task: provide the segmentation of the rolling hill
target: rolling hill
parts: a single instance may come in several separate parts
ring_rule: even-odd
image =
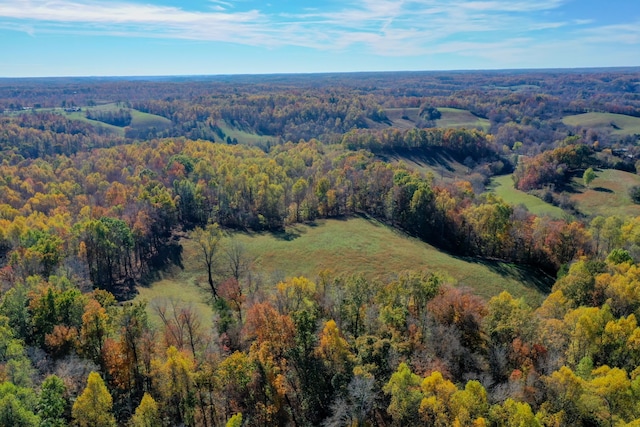
[[[362,217],[344,220],[323,220],[313,224],[291,226],[282,234],[260,233],[234,233],[232,237],[243,244],[249,257],[254,260],[254,269],[258,278],[264,285],[261,289],[268,292],[279,281],[289,277],[304,276],[315,279],[320,272],[328,270],[334,275],[347,275],[362,274],[372,280],[392,278],[400,272],[410,270],[440,271],[452,285],[469,287],[480,296],[489,298],[505,290],[518,297],[523,297],[531,304],[536,305],[540,303],[554,280],[520,266],[506,263],[463,258],[450,255],[438,250],[432,246],[374,220]],[[185,237],[182,241],[183,249],[184,270],[176,269],[148,287],[141,287],[136,299],[149,301],[151,312],[154,305],[166,303],[171,299],[191,304],[207,319],[213,314],[207,302],[207,292],[196,284],[206,282],[206,273],[198,261],[198,250],[195,243]]]
[[[626,115],[609,113],[598,113],[592,112],[564,117],[562,121],[566,125],[575,127],[590,128],[609,131],[613,134],[622,136],[633,135],[640,135],[640,118]]]

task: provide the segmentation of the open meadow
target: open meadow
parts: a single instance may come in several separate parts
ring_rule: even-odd
[[[531,305],[539,305],[552,282],[551,278],[541,278],[540,274],[513,264],[455,257],[438,250],[430,245],[371,219],[360,217],[344,220],[322,220],[312,224],[291,226],[284,233],[233,233],[231,237],[242,243],[249,258],[253,260],[253,270],[268,291],[279,281],[291,277],[304,276],[315,280],[320,272],[329,271],[333,276],[362,274],[372,280],[393,278],[400,272],[412,270],[424,270],[443,274],[449,284],[472,288],[473,292],[487,299],[505,290],[518,297],[524,297]],[[149,304],[151,314],[155,305],[168,303],[173,300],[192,305],[203,318],[210,318],[212,314],[208,301],[208,292],[198,284],[206,286],[206,273],[198,258],[199,254],[197,246],[189,238],[182,239],[184,269],[175,268],[149,287],[140,287],[136,300],[146,300]],[[230,237],[225,237],[223,244],[228,243]]]
[[[640,134],[640,117],[636,117],[620,114],[596,112],[592,112],[582,114],[563,117],[562,122],[569,126],[598,129],[611,131],[612,134],[622,136]]]
[[[539,216],[549,216],[555,218],[562,218],[565,212],[560,208],[544,201],[537,197],[515,188],[512,176],[512,174],[494,177],[491,181],[490,191],[497,195],[508,203],[515,206],[522,205],[530,212]]]
[[[622,217],[640,215],[640,205],[634,204],[629,195],[629,189],[633,186],[640,185],[640,176],[632,173],[610,169],[596,170],[596,177],[587,189],[582,184],[582,180],[578,177],[574,179],[574,188],[581,189],[570,196],[571,200],[576,203],[577,210],[586,215],[591,216],[595,216],[599,215],[606,216],[616,215]]]

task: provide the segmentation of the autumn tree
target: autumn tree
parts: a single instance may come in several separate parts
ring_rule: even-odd
[[[394,425],[412,425],[417,423],[419,410],[423,396],[420,386],[422,381],[420,377],[412,372],[407,364],[401,363],[396,371],[391,377],[388,382],[383,388],[384,393],[390,395],[390,402],[387,411],[394,421]]]
[[[159,393],[162,398],[162,405],[165,412],[175,424],[185,423],[189,425],[193,424],[195,400],[194,397],[195,390],[194,381],[195,363],[192,356],[180,351],[176,348],[172,346],[167,349],[165,359],[154,359],[152,378],[154,387]]]
[[[162,423],[158,406],[154,399],[147,393],[145,393],[140,403],[130,421],[129,426],[132,427],[161,427]]]
[[[76,400],[72,408],[72,417],[79,427],[114,427],[116,422],[112,412],[113,401],[111,396],[99,374],[95,372],[91,372],[87,380],[87,386],[80,396]]]

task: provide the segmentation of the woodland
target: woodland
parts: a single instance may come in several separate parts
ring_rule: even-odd
[[[621,195],[599,185],[604,171],[623,171],[629,179],[640,172],[640,69],[549,70],[137,78],[0,79],[0,426],[410,426],[640,426],[640,215],[602,215],[579,206],[574,195],[603,194],[623,197],[632,211],[640,197],[640,185]],[[505,291],[486,299],[441,272],[416,268],[379,278],[324,269],[312,277],[287,277],[274,281],[262,273],[233,236],[239,233],[267,233],[284,237],[291,226],[333,218],[348,220],[355,217],[371,219],[461,259],[525,266],[529,274],[550,279],[539,304]],[[184,244],[192,245],[204,272],[200,285],[215,316],[206,319],[180,300],[156,308],[134,298],[140,289],[183,266]],[[512,174],[513,188],[563,210],[560,216],[534,214],[523,204],[514,204],[492,192],[492,177]]]

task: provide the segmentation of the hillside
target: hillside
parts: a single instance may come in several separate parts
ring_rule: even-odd
[[[567,116],[562,119],[563,123],[569,126],[588,128],[592,128],[610,132],[614,135],[618,135],[623,136],[640,134],[640,117],[635,117],[626,115],[609,113],[600,113],[592,112],[578,115]]]
[[[532,271],[512,264],[467,259],[449,255],[421,241],[410,237],[379,222],[364,218],[354,218],[346,220],[327,220],[308,225],[295,225],[282,234],[260,233],[236,233],[231,235],[245,246],[248,257],[254,260],[254,272],[269,287],[286,278],[304,276],[314,279],[322,271],[328,271],[333,275],[345,275],[362,274],[371,279],[388,279],[403,271],[422,270],[441,273],[457,286],[469,287],[477,294],[487,299],[505,290],[518,297],[524,297],[530,304],[538,305],[553,282]],[[207,301],[207,292],[198,287],[197,283],[206,283],[205,271],[198,261],[198,249],[191,239],[182,239],[184,270],[177,269],[148,287],[141,287],[136,300],[145,300],[149,302],[151,314],[154,306],[172,299],[192,304],[206,319],[213,315]]]
[[[547,215],[556,218],[562,218],[564,214],[563,210],[544,201],[537,197],[520,190],[515,189],[511,174],[492,178],[491,183],[490,190],[510,204],[517,206],[522,205],[530,212],[541,217]]]
[[[463,128],[472,129],[476,128],[488,131],[490,124],[489,120],[478,117],[469,111],[463,109],[439,107],[438,110],[441,114],[441,118],[434,121],[437,128]],[[392,127],[396,127],[400,129],[409,129],[417,126],[421,120],[419,114],[420,108],[390,108],[385,110],[385,114],[389,120]]]
[[[628,192],[630,187],[640,185],[640,176],[627,172],[610,169],[606,169],[596,171],[597,176],[591,184],[589,188],[585,188],[582,184],[582,180],[578,178],[574,178],[574,188],[579,189],[577,192],[571,195],[571,200],[575,202],[577,210],[587,215],[599,215],[608,216],[612,215],[623,216],[636,216],[640,215],[640,206],[633,203],[630,198]]]
[[[378,156],[381,160],[395,164],[402,163],[411,169],[423,174],[432,174],[436,182],[451,182],[467,179],[470,171],[469,168],[456,160],[444,149],[437,147],[432,147],[415,151],[389,150]]]
[[[478,128],[486,132],[489,130],[490,124],[489,120],[478,117],[469,111],[455,108],[437,108],[441,113],[441,118],[436,121],[436,126],[443,128],[466,128],[470,129],[474,128]]]

